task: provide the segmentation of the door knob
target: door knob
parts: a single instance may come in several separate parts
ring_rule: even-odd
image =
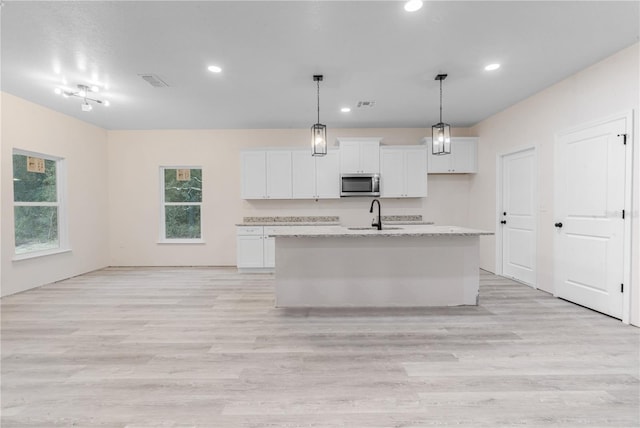
[[[555,227],[560,228],[562,228],[563,224],[561,222],[557,222],[556,224],[555,222]]]
[[[506,220],[503,220],[499,222],[502,224],[506,224],[507,223]]]

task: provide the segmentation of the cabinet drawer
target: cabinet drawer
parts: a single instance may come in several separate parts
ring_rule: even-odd
[[[265,226],[264,229],[264,235],[267,236],[274,232],[275,232],[279,231],[281,227],[287,227],[285,226]]]
[[[237,235],[263,235],[263,226],[237,226]]]

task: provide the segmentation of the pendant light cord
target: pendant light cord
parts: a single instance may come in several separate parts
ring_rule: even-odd
[[[442,123],[442,79],[440,79],[440,123]]]
[[[319,104],[319,79],[317,82],[317,115],[318,119],[317,121],[318,125],[320,123],[319,116],[320,109]]]

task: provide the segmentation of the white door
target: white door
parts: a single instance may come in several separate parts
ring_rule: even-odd
[[[396,148],[381,148],[380,153],[381,181],[380,185],[381,189],[381,197],[399,197],[404,196],[405,190],[404,151]]]
[[[263,251],[264,253],[263,244],[263,235],[258,235],[254,236],[248,235],[237,235],[237,268],[260,268],[264,266]]]
[[[365,173],[380,173],[380,166],[379,153],[380,147],[379,142],[375,141],[373,142],[362,142],[360,145],[360,172]]]
[[[360,143],[353,141],[340,141],[340,170],[341,174],[356,173],[360,172]]]
[[[623,211],[625,207],[625,184],[626,146],[623,137],[618,135],[627,133],[627,120],[622,117],[557,136],[556,143],[555,186],[555,223],[556,235],[554,281],[556,295],[560,297],[620,319],[623,313],[623,297],[621,286],[624,280],[624,228]]]
[[[405,174],[406,185],[405,186],[405,196],[410,197],[427,197],[427,153],[424,147],[407,149],[404,154],[405,156],[405,161],[404,163],[406,167]]]
[[[328,150],[327,155],[315,158],[316,176],[316,198],[340,198],[340,158],[338,150]]]
[[[501,161],[501,210],[499,214],[502,242],[502,275],[535,287],[536,283],[535,257],[536,253],[536,204],[535,177],[536,173],[535,156],[535,149],[531,148],[526,150],[502,156]]]
[[[477,139],[473,138],[460,138],[452,140],[452,155],[451,172],[462,173],[477,173]]]
[[[432,139],[429,137],[427,146],[428,154],[428,173],[446,173],[451,172],[452,154],[444,155],[434,155],[432,152]],[[452,152],[454,144],[452,141]]]
[[[266,157],[267,185],[266,193],[268,198],[275,199],[292,199],[292,193],[291,151],[283,151],[277,150],[275,151],[267,151]]]
[[[249,151],[241,153],[241,195],[243,199],[262,199],[266,197],[266,185],[265,181],[266,173],[266,164],[265,157],[266,155],[264,151]]]
[[[302,151],[292,151],[292,179],[293,199],[311,199],[316,197],[316,158],[311,155],[311,151],[307,150]],[[338,172],[336,170],[336,176],[338,176]]]

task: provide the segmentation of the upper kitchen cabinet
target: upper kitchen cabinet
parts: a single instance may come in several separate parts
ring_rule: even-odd
[[[477,173],[477,160],[478,138],[474,137],[459,137],[451,139],[451,154],[447,155],[432,155],[431,138],[425,138],[422,140],[426,145],[428,149],[428,173]]]
[[[340,192],[339,151],[331,148],[325,156],[312,156],[309,150],[293,150],[292,157],[293,199],[327,199],[340,197]]]
[[[381,138],[338,138],[338,142],[340,147],[340,174],[361,173],[380,173],[379,159],[380,155],[380,144]]]
[[[247,150],[241,152],[241,197],[245,199],[292,199],[292,154],[291,150],[268,149],[270,150]]]
[[[381,197],[392,198],[427,197],[427,148],[423,145],[417,146],[384,146],[380,147],[381,191]]]

